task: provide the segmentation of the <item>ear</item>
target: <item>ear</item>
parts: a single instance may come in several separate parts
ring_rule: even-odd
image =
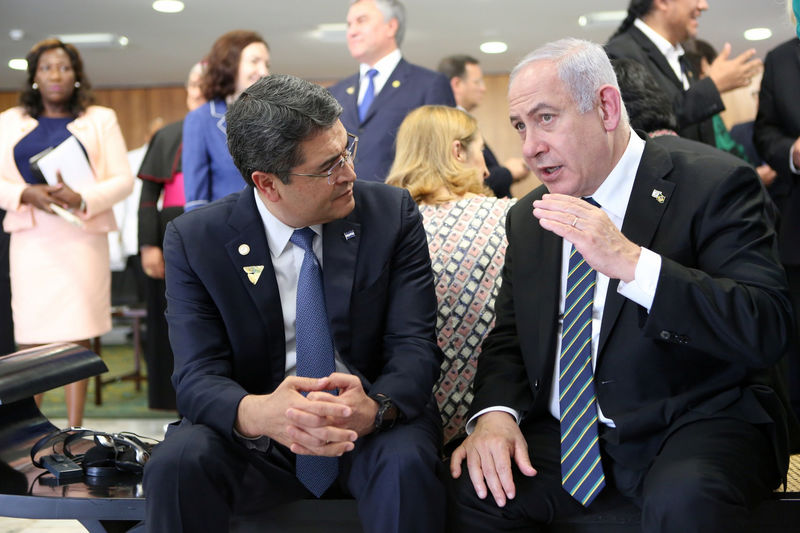
[[[454,94],[457,94],[457,92],[460,88],[462,83],[461,77],[455,76],[450,79],[450,82],[451,88]]]
[[[398,19],[392,17],[387,24],[388,29],[391,36],[394,40],[397,44],[397,31],[399,27]]]
[[[251,178],[256,189],[270,202],[275,203],[279,201],[281,197],[278,183],[282,184],[278,176],[272,173],[267,173],[259,171],[252,172]]]
[[[653,0],[650,12],[657,11],[667,11],[672,0]]]
[[[620,93],[616,88],[610,85],[603,85],[599,91],[599,102],[598,111],[603,122],[606,131],[614,131],[619,125],[622,114],[622,102]]]
[[[465,160],[464,148],[460,140],[453,140],[451,147],[451,152],[453,156],[457,161],[462,162]]]

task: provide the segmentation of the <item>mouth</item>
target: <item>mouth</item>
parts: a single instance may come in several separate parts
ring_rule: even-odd
[[[559,172],[564,166],[558,165],[556,166],[542,166],[538,167],[538,172],[541,177],[548,178],[553,176]]]

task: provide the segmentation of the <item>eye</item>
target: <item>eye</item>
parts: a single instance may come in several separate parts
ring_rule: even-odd
[[[525,126],[523,122],[514,122],[516,123],[512,123],[512,126],[515,130],[519,132],[523,132],[525,130]]]
[[[554,117],[554,115],[547,113],[545,113],[540,116],[540,120],[543,124],[547,124],[553,121]]]

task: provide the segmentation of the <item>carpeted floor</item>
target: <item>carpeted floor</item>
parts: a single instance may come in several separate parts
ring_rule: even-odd
[[[102,405],[97,407],[94,403],[95,380],[91,378],[89,384],[85,413],[85,418],[160,418],[178,416],[174,411],[150,410],[147,405],[147,384],[145,379],[141,384],[141,391],[137,392],[133,381],[117,381],[104,385],[102,389]],[[132,346],[127,344],[111,345],[103,344],[102,349],[102,357],[110,371],[102,375],[104,380],[123,375],[132,371],[134,367],[134,358]],[[49,418],[66,418],[66,412],[63,388],[59,388],[45,394],[41,411]],[[142,371],[146,373],[146,366],[142,362]]]

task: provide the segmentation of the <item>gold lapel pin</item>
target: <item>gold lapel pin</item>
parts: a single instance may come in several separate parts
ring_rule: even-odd
[[[651,194],[651,196],[657,200],[662,205],[665,201],[665,196],[660,190],[654,189]]]
[[[346,93],[349,95],[350,95],[354,94],[355,90],[356,89],[352,86],[351,86],[346,89]]]
[[[248,255],[250,251],[250,249],[249,245],[245,244],[241,244],[238,248],[238,253],[243,256]]]
[[[394,80],[392,83],[392,87],[394,88],[398,88],[401,84],[402,83],[398,80]]]
[[[247,266],[243,267],[244,272],[246,273],[250,282],[254,285],[257,283],[264,268],[264,265],[256,265],[252,266]]]

